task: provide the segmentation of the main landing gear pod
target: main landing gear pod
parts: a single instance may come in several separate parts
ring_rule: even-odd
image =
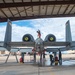
[[[29,42],[29,41],[33,42],[34,40],[33,36],[30,34],[25,34],[22,39],[24,42]]]
[[[52,34],[48,34],[45,39],[46,42],[49,42],[47,41],[51,42],[55,42],[56,41],[56,37]]]

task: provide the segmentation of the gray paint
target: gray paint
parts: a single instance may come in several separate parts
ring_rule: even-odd
[[[69,19],[66,23],[66,42],[72,42],[71,30],[70,26],[70,22]]]
[[[8,18],[7,24],[5,36],[4,43],[4,47],[8,50],[12,49],[11,48],[11,46],[8,46],[7,43],[11,42],[11,38],[12,36],[11,37],[12,33],[12,24],[10,20]]]

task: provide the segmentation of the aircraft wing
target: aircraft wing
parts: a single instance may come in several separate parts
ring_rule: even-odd
[[[35,47],[35,42],[11,42],[7,43],[8,46],[15,47]],[[44,47],[51,46],[67,46],[71,44],[68,42],[43,42]]]
[[[70,45],[70,42],[44,42],[44,46],[46,47],[47,46],[66,46]]]
[[[14,47],[34,47],[35,46],[35,42],[10,42],[6,44],[9,46]]]
[[[58,52],[59,50],[62,51],[67,51],[66,47],[61,47],[59,48],[47,48],[46,51],[49,52]]]

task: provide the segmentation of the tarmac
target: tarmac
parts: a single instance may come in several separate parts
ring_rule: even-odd
[[[0,75],[75,75],[75,62],[74,57],[71,56],[70,58],[67,54],[67,57],[65,59],[67,60],[63,60],[63,62],[62,66],[58,65],[59,66],[53,66],[55,65],[51,66],[49,61],[47,57],[46,64],[45,63],[46,66],[41,67],[37,64],[38,65],[35,65],[31,62],[30,62],[32,59],[32,57],[30,61],[30,57],[28,55],[27,58],[25,59],[28,59],[24,62],[26,63],[17,63],[14,56],[10,56],[10,57],[7,63],[4,63],[7,56],[1,56],[0,59],[1,63],[0,61]],[[20,56],[17,57],[20,58]]]

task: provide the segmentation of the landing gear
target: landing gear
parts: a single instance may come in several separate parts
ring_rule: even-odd
[[[24,52],[21,53],[20,63],[24,63]]]
[[[50,57],[51,65],[53,65],[53,55],[51,53]]]
[[[40,58],[40,66],[42,66],[42,53],[41,51]]]
[[[54,58],[51,53],[50,56],[51,65],[53,65],[54,62],[55,65],[59,65],[57,64],[62,65],[62,55],[60,49],[59,52],[59,56],[57,56],[57,52],[53,52],[54,56]]]
[[[40,59],[39,66],[45,66],[45,52],[43,51],[44,52],[40,51]]]
[[[36,52],[34,52],[34,64],[36,64]]]
[[[59,52],[59,65],[62,65],[62,55],[60,49]]]
[[[49,51],[50,55],[49,56],[51,64],[50,62],[51,67],[52,66],[54,62],[54,58],[52,52],[50,53]]]

